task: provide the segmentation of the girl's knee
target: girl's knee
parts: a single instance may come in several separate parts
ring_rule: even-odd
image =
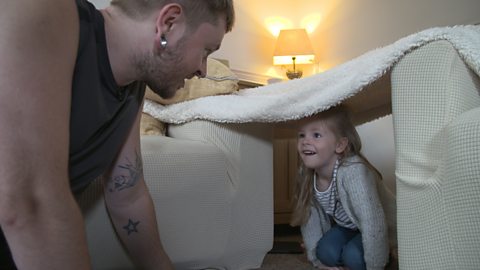
[[[322,244],[321,240],[317,245],[316,249],[316,253],[317,259],[321,261],[322,263],[323,264],[330,267],[337,266],[339,265],[340,253],[330,245],[326,244]]]
[[[344,248],[342,255],[343,264],[352,270],[362,270],[366,269],[364,258],[363,250],[362,248],[357,246],[358,245],[353,245],[347,244]]]

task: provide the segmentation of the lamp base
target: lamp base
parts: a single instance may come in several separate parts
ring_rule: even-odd
[[[286,73],[286,75],[290,80],[295,79],[301,78],[303,74],[304,73],[300,70],[293,71],[289,70]]]

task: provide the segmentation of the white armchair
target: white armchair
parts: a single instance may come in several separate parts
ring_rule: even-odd
[[[195,121],[181,125],[170,125],[167,136],[142,136],[141,141],[145,179],[152,195],[155,206],[162,243],[177,269],[250,269],[260,267],[266,253],[271,249],[273,242],[273,157],[271,139],[271,126],[263,124],[221,124],[204,121]],[[79,199],[85,214],[88,241],[94,269],[133,269],[131,262],[116,237],[104,206],[100,182],[95,182]]]
[[[479,269],[480,265],[480,103],[480,78],[471,71],[450,43],[446,41],[435,41],[409,52],[392,70],[391,78],[392,88],[392,105],[395,135],[396,161],[398,238],[400,269]]]

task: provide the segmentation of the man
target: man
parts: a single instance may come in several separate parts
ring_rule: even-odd
[[[0,224],[5,240],[0,233],[0,269],[34,269],[89,269],[90,265],[82,216],[71,191],[80,192],[96,177],[104,179],[105,199],[112,221],[118,234],[139,267],[143,269],[173,269],[161,244],[151,199],[144,182],[139,142],[139,126],[145,83],[163,98],[171,97],[183,84],[186,77],[205,76],[207,55],[218,49],[225,33],[231,30],[234,17],[232,0],[113,0],[110,6],[100,12],[84,0],[17,0],[0,2]]]

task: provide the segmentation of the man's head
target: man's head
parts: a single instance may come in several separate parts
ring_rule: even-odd
[[[225,33],[231,31],[234,21],[234,16],[233,0],[112,0],[112,6],[117,7],[127,16],[134,20],[151,23],[152,44],[148,50],[134,55],[130,61],[136,67],[138,78],[146,82],[153,91],[165,99],[174,95],[176,90],[184,86],[184,80],[195,76],[204,77],[206,72],[206,60],[208,56],[219,48]]]
[[[203,22],[217,23],[219,17],[224,17],[226,22],[226,27],[225,32],[228,32],[232,30],[235,18],[235,14],[233,4],[233,0],[112,0],[111,5],[119,7],[125,14],[132,18],[137,19],[145,18],[156,12],[166,5],[174,3],[181,5],[186,16],[188,24],[194,27]]]

